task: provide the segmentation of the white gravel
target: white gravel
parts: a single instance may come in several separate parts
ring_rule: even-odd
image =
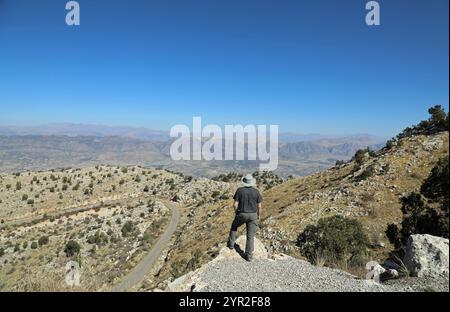
[[[385,292],[418,291],[408,283],[403,284],[398,282],[391,285],[379,284],[366,280],[357,278],[345,272],[324,267],[313,266],[308,262],[291,258],[286,259],[270,260],[271,259],[255,260],[250,263],[243,261],[219,261],[215,263],[211,263],[208,269],[203,272],[200,277],[201,282],[196,285],[203,285],[193,291],[210,292],[234,291],[245,292],[275,292],[279,291],[288,292]]]

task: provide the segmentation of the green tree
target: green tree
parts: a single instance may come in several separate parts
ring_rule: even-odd
[[[108,239],[107,235],[103,232],[99,231],[96,231],[94,235],[92,235],[87,238],[87,242],[90,244],[103,245],[107,243],[108,243]]]
[[[449,124],[448,117],[449,119],[448,113],[445,113],[444,108],[440,105],[436,105],[436,106],[429,108],[428,112],[430,115],[429,119],[421,121],[420,123],[411,127],[408,127],[401,132],[396,138],[401,138],[408,137],[414,135],[418,135],[423,134],[427,135],[449,130]]]
[[[368,150],[366,149],[359,149],[355,154],[353,158],[358,166],[360,166],[364,164]]]
[[[435,202],[440,203],[443,211],[448,215],[449,207],[449,160],[448,156],[447,156],[440,159],[436,165],[432,170],[428,178],[424,182],[421,187],[421,193],[429,199]]]
[[[389,239],[395,246],[401,255],[403,251],[402,249],[409,237],[414,234],[428,234],[448,238],[449,234],[449,178],[448,157],[445,157],[438,162],[422,185],[420,194],[414,192],[406,196],[401,199],[402,207],[403,219],[400,225],[394,224],[387,225],[386,234]]]
[[[48,236],[43,236],[39,238],[38,242],[39,246],[42,246],[48,244],[49,240]]]
[[[429,115],[430,113],[429,126],[431,127],[441,131],[446,130],[448,130],[448,116],[441,105],[437,105],[433,107],[431,107],[428,111]]]
[[[71,257],[78,254],[80,252],[81,248],[79,244],[75,241],[73,240],[69,240],[71,241],[68,241],[65,247],[64,251],[67,257]]]
[[[334,216],[329,218],[323,218],[318,221],[317,225],[308,225],[305,229],[299,236],[297,240],[297,246],[299,246],[302,253],[311,263],[316,263],[319,258],[324,261],[326,265],[332,266],[351,265],[362,265],[366,259],[368,253],[369,241],[367,236],[363,229],[362,225],[357,220],[345,218],[341,216]]]
[[[122,227],[121,232],[122,232],[122,236],[124,237],[128,236],[133,233],[136,229],[134,224],[131,220],[127,220]]]

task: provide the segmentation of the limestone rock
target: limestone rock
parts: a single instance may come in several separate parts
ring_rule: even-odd
[[[431,138],[433,139],[429,139],[422,143],[423,149],[426,151],[430,151],[437,150],[441,148],[442,148],[443,144],[442,140],[439,138]]]
[[[260,240],[255,237],[254,242],[254,246],[253,259],[268,259],[268,253],[264,245]],[[242,258],[236,250],[231,250],[227,247],[223,247],[220,251],[218,257],[215,259],[216,261],[224,259],[237,259]],[[236,243],[242,251],[245,251],[246,240],[246,236],[242,235],[237,238]]]
[[[201,277],[203,273],[216,263],[220,261],[232,260],[236,261],[240,260],[245,261],[238,253],[238,249],[232,250],[224,246],[220,251],[217,257],[213,260],[194,271],[188,273],[176,279],[172,282],[168,284],[166,291],[173,292],[182,292],[197,291],[205,286],[202,281]],[[262,242],[256,238],[254,240],[254,248],[253,259],[268,259],[268,253]],[[246,236],[242,235],[236,239],[236,244],[239,245],[240,249],[245,250]]]

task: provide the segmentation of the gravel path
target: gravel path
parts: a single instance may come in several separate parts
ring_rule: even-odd
[[[347,273],[341,271],[323,267],[317,267],[312,265],[305,261],[290,258],[278,260],[255,260],[250,263],[243,261],[219,261],[213,264],[200,276],[201,284],[206,286],[193,290],[207,292],[216,291],[265,292],[263,291],[307,292],[381,292],[404,291],[411,291],[411,287],[404,287],[401,285],[381,285],[370,281],[358,279]]]

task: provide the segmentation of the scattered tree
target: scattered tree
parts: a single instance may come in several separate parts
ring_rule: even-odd
[[[49,240],[48,236],[43,236],[39,238],[38,242],[39,246],[42,246],[48,244]]]
[[[356,220],[345,218],[341,216],[335,216],[328,218],[323,218],[318,221],[317,225],[308,225],[305,229],[299,236],[297,240],[297,246],[299,246],[302,253],[311,263],[317,263],[319,259],[329,266],[353,265],[354,266],[363,264],[368,254],[369,241],[367,236],[363,229],[361,223]]]
[[[67,257],[71,257],[78,254],[80,252],[81,248],[79,244],[75,241],[73,240],[69,240],[71,241],[68,241],[65,247],[64,251]]]
[[[127,220],[122,227],[121,232],[122,232],[122,236],[124,237],[128,236],[133,233],[136,229],[134,224],[131,220]]]

